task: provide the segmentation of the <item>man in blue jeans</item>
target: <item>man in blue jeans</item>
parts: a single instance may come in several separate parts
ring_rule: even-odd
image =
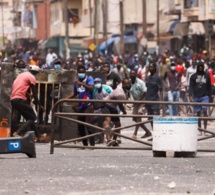
[[[172,61],[170,65],[170,70],[167,71],[164,76],[164,80],[167,80],[168,86],[165,87],[168,88],[168,101],[171,102],[178,102],[179,100],[181,81],[181,73],[177,72],[175,69],[176,65],[174,61]],[[178,113],[178,105],[170,105],[172,104],[168,105],[169,111],[169,115],[172,116],[176,116]]]
[[[196,73],[193,74],[190,79],[189,90],[189,92],[190,102],[207,103],[212,100],[212,94],[210,77],[204,70],[204,63],[200,61],[197,65],[197,69]],[[198,114],[197,115],[199,118],[201,116],[201,112],[203,112],[203,116],[205,117],[209,116],[207,114],[207,106],[195,105],[194,108],[194,112]],[[204,127],[206,130],[207,126],[207,120],[204,120]],[[201,127],[201,122],[202,121],[198,120],[198,125],[200,129]]]

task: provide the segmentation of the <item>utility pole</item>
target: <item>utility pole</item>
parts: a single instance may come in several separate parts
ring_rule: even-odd
[[[108,50],[107,39],[107,9],[108,11],[107,6],[107,0],[103,0],[102,3],[103,18],[103,38],[105,41],[105,53],[106,55]]]
[[[157,53],[159,56],[159,50],[160,40],[160,36],[159,33],[160,35],[159,22],[160,24],[159,19],[159,0],[157,0]]]
[[[123,0],[120,0],[119,4],[120,14],[120,34],[121,32],[120,39],[120,53],[121,55],[124,54],[124,22],[123,7]]]
[[[68,0],[64,0],[64,11],[65,27],[65,50],[66,48],[65,57],[68,58],[69,58],[70,49],[69,48],[69,29],[68,14]]]
[[[89,19],[90,21],[89,20],[90,28],[90,37],[92,34],[92,20],[91,7],[91,0],[89,0],[89,8],[88,6],[89,12]]]
[[[143,36],[146,37],[146,31],[147,25],[147,21],[146,16],[147,18],[146,9],[146,0],[142,0],[142,12],[143,10],[142,15],[143,19],[142,17],[143,26],[142,24],[143,28]]]
[[[98,6],[99,0],[94,0],[95,11],[94,20],[94,42],[96,46],[95,52],[95,56],[98,56],[98,33],[99,21],[98,10]]]
[[[147,14],[146,9],[147,11],[146,6],[146,0],[142,0],[142,24],[143,30],[142,28],[143,34],[141,41],[142,42],[138,41],[138,46],[140,46],[140,42],[142,47],[143,47],[143,51],[147,48],[147,44],[146,33],[147,29],[146,31],[147,27]]]
[[[2,36],[3,48],[5,46],[4,33],[4,15],[3,4],[3,0],[1,0],[1,5],[2,19]]]
[[[48,37],[47,26],[47,0],[44,0],[44,4],[45,18],[45,41]]]

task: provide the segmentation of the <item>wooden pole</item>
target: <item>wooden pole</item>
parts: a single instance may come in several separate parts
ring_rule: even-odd
[[[123,6],[123,0],[120,0],[119,6],[120,12],[120,34],[121,32],[120,41],[120,54],[123,55],[124,53],[124,21]]]
[[[44,21],[45,25],[45,39],[49,38],[48,37],[47,26],[47,0],[44,0],[44,4],[45,18],[45,23]]]
[[[94,54],[96,56],[98,56],[98,31],[99,23],[98,25],[99,21],[98,10],[98,6],[99,0],[95,0],[94,3],[95,8],[94,23],[94,42],[96,46],[96,48]]]
[[[142,16],[142,22],[143,32],[143,36],[146,37],[147,22],[147,18],[145,17],[147,17],[146,10],[146,0],[142,0],[142,11],[143,9]]]
[[[159,19],[160,21],[159,14],[159,2],[160,4],[159,0],[157,0],[157,47],[158,51],[157,52],[159,56],[159,50],[160,40],[160,36],[159,33],[160,35],[159,22],[160,24]]]
[[[105,41],[105,53],[106,55],[108,50],[107,39],[107,9],[108,11],[107,6],[107,0],[103,0],[102,3],[103,18],[103,38]]]
[[[64,0],[64,10],[65,24],[65,50],[66,48],[65,56],[66,58],[70,57],[68,56],[69,50],[69,29],[68,14],[68,0]]]
[[[92,19],[91,6],[91,0],[89,0],[89,8],[88,6],[89,12],[89,17],[90,31],[90,36],[92,36]]]
[[[3,48],[5,45],[4,32],[4,15],[3,4],[3,0],[1,0],[1,4],[2,18],[2,34]]]

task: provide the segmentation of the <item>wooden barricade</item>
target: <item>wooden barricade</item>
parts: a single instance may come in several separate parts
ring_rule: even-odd
[[[99,114],[89,113],[91,114],[83,113],[72,113],[60,112],[59,107],[62,104],[66,102],[80,102],[78,101],[87,102],[99,102],[104,103],[103,100],[83,100],[74,99],[70,100],[61,100],[56,103],[52,111],[52,127],[51,142],[50,153],[53,154],[55,147],[72,148],[80,148],[103,149],[114,149],[137,150],[152,150],[152,141],[145,141],[137,139],[134,139],[125,135],[116,133],[117,130],[122,130],[142,124],[152,122],[149,120],[138,123],[134,123],[126,126],[112,129],[113,134],[123,138],[137,142],[147,146],[147,147],[140,146],[135,148],[129,147],[122,147],[90,146],[78,146],[72,143],[95,136],[104,132],[105,132],[105,129],[97,126],[97,125],[86,123],[70,117],[75,116],[104,116],[102,117],[108,116],[112,117],[116,115],[111,114]],[[55,140],[56,133],[60,133],[61,129],[58,129],[56,124],[58,120],[66,120],[76,122],[74,123],[82,124],[86,126],[94,128],[100,131],[99,133],[96,133],[82,137],[79,137],[56,143],[54,142]],[[214,103],[199,103],[171,102],[155,101],[153,104],[165,105],[171,104],[174,105],[187,105],[192,106],[197,105],[214,106]],[[110,100],[105,102],[106,103],[112,102],[110,103],[127,103],[132,104],[130,103],[141,104],[151,104],[153,103],[150,101],[130,101]],[[197,129],[206,133],[210,134],[198,139],[198,141],[209,139],[215,137],[215,131],[211,131],[206,129]],[[128,114],[126,115],[118,115],[116,116],[123,117],[133,117],[150,118],[154,117],[151,115],[138,115]],[[215,117],[198,117],[199,120],[215,120]],[[207,152],[215,151],[215,149],[198,149],[198,151],[202,151]],[[165,116],[165,112],[163,112],[163,116]],[[70,143],[70,145],[66,144]]]

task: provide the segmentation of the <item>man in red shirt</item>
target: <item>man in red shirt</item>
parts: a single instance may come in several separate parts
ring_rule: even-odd
[[[37,97],[36,84],[36,80],[33,74],[35,74],[36,70],[30,70],[30,72],[24,72],[18,75],[18,76],[15,80],[12,87],[12,93],[10,97],[11,104],[13,110],[17,110],[25,119],[26,121],[17,131],[13,133],[13,136],[19,136],[20,133],[23,132],[27,131],[30,126],[31,130],[35,131],[35,134],[38,140],[38,142],[43,141],[44,137],[40,135],[34,123],[34,122],[37,118],[35,113],[28,100],[29,98],[29,92],[33,92],[34,101],[35,105],[39,105],[40,108],[43,109]]]

